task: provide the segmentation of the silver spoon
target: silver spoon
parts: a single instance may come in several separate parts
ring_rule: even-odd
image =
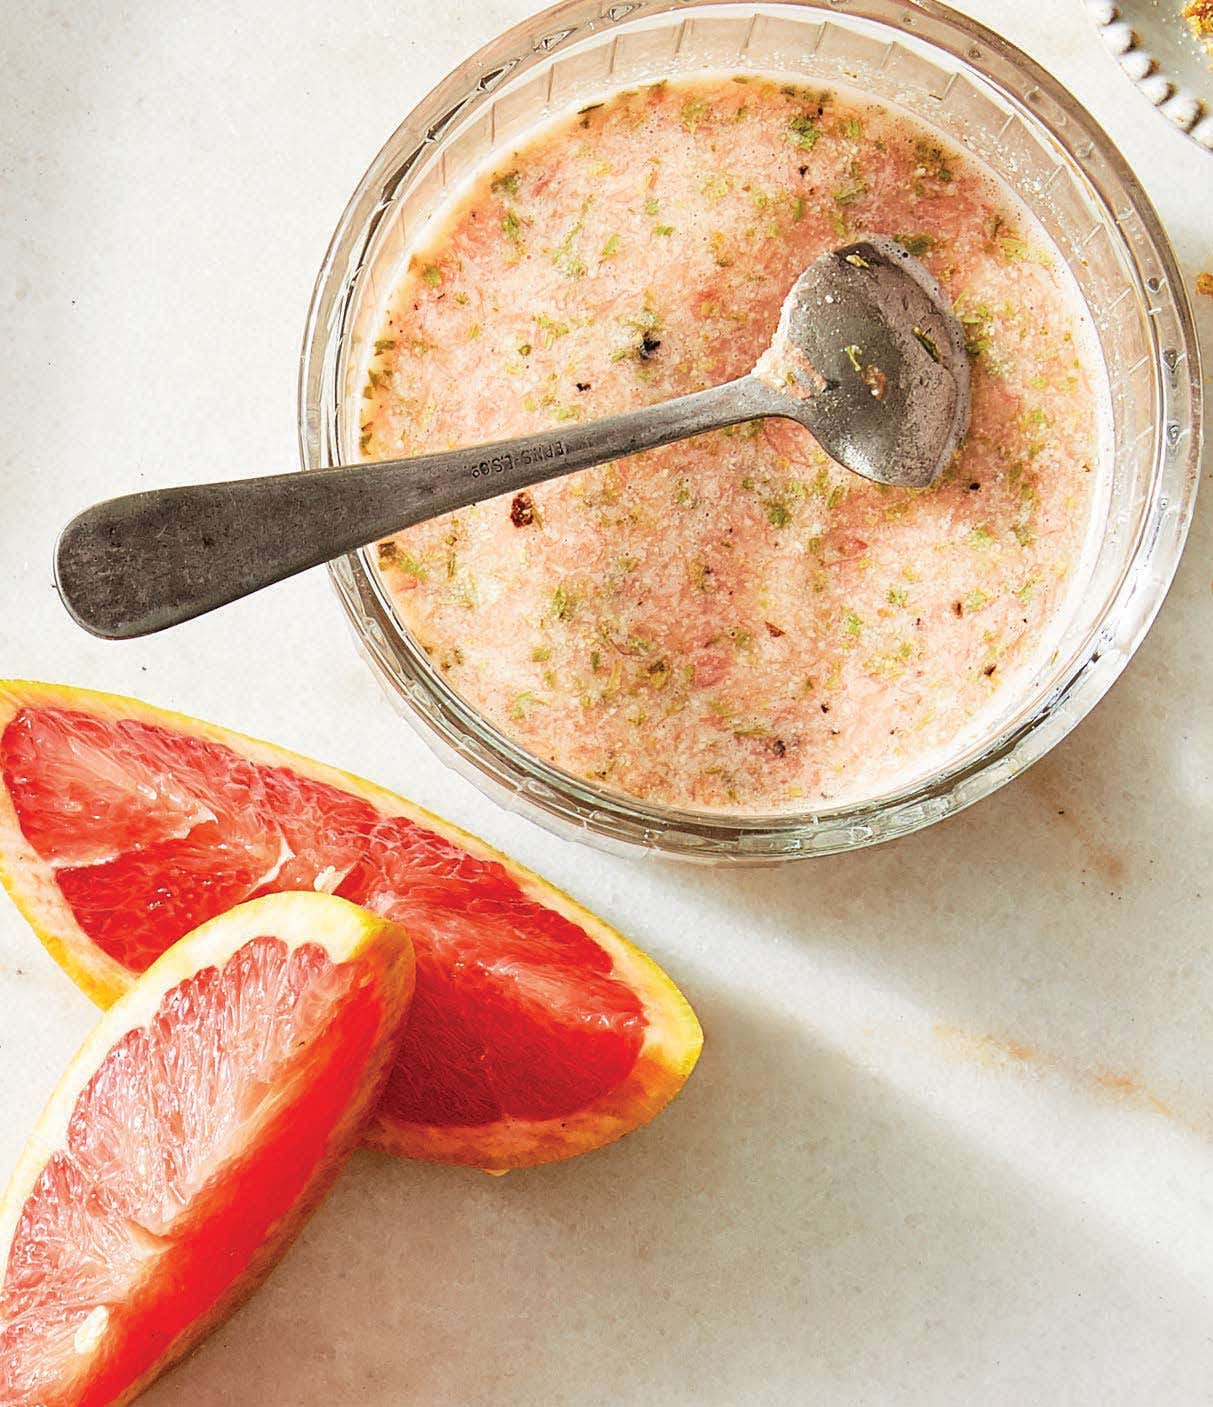
[[[750,374],[720,386],[601,420],[538,432],[518,439],[400,460],[137,493],[94,505],[67,524],[56,548],[56,582],[65,607],[82,627],[101,638],[132,638],[170,627],[413,525],[467,505],[704,432],[767,416],[786,417],[806,427],[832,459],[865,478],[894,486],[927,487],[947,466],[969,424],[969,370],[962,330],[937,282],[919,262],[886,237],[870,237],[829,253],[811,263],[789,292],[771,345]]]

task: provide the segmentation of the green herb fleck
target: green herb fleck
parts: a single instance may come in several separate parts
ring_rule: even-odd
[[[617,232],[611,234],[605,242],[600,253],[600,257],[604,259],[611,257],[618,252],[620,237]]]
[[[397,340],[389,338],[376,340],[374,344],[374,351],[376,355],[381,355],[389,351],[395,350],[397,346]]]
[[[862,350],[857,344],[852,344],[845,347],[844,351],[857,374],[862,372],[861,354]]]
[[[700,591],[706,593],[715,589],[712,568],[706,563],[699,561],[691,564],[688,569],[688,576],[692,584]]]
[[[792,514],[788,506],[783,500],[773,499],[766,502],[765,507],[768,519],[772,526],[777,529],[785,527],[790,523]]]
[[[843,206],[852,204],[867,194],[869,188],[865,180],[853,172],[849,180],[833,192],[833,198],[836,204]]]
[[[422,277],[425,283],[431,287],[436,287],[440,285],[442,281],[442,276],[441,271],[437,265],[433,264],[429,264],[424,267],[422,273]]]
[[[555,588],[551,596],[551,602],[552,612],[556,620],[564,622],[570,620],[575,613],[578,603],[578,597],[573,591],[564,585],[560,585]]]
[[[934,246],[934,241],[932,237],[923,233],[909,235],[900,235],[896,237],[896,242],[909,254],[914,257],[921,257],[929,252]]]
[[[475,609],[477,601],[477,590],[475,578],[470,572],[465,572],[453,582],[450,589],[452,599],[469,611]]]
[[[937,345],[932,338],[916,324],[913,329],[913,334],[934,362],[938,364],[942,359]]]
[[[680,120],[682,124],[689,132],[694,133],[708,113],[708,104],[703,98],[689,98],[683,105],[680,115]]]
[[[491,183],[491,189],[493,193],[502,196],[516,197],[519,191],[520,177],[517,169],[495,176]]]
[[[428,570],[418,557],[395,544],[394,563],[401,571],[417,580],[424,580],[428,574]]]
[[[851,607],[843,610],[842,625],[844,633],[850,637],[858,637],[861,633],[864,626],[864,621]]]
[[[552,263],[570,278],[581,278],[586,272],[586,265],[573,248],[573,242],[583,228],[583,221],[578,220],[566,233],[552,258]]]
[[[520,692],[513,701],[509,710],[511,718],[517,721],[523,721],[534,707],[548,707],[548,702],[528,690]]]
[[[732,732],[734,737],[741,739],[769,736],[770,729],[765,725],[757,723],[733,728]]]
[[[645,673],[650,684],[658,690],[664,689],[669,680],[670,674],[670,666],[664,658],[652,662],[645,667]]]
[[[908,593],[905,589],[896,587],[889,587],[887,594],[887,600],[889,604],[904,608],[908,603]]]
[[[789,123],[790,138],[797,147],[802,150],[811,151],[816,145],[821,135],[813,117],[807,114],[803,114],[792,118]]]
[[[545,349],[551,347],[557,338],[567,335],[570,329],[568,324],[562,321],[553,320],[550,316],[544,313],[539,313],[534,319],[537,325],[542,331],[544,335],[543,342]]]
[[[923,173],[943,183],[949,183],[952,179],[952,174],[942,149],[938,146],[933,146],[926,142],[920,142],[916,150],[918,161]]]
[[[522,227],[520,219],[513,210],[507,210],[503,216],[502,223],[502,230],[506,238],[513,244],[521,244],[521,233]]]
[[[1046,268],[1051,267],[1052,262],[1048,255],[1034,248],[1026,241],[1014,235],[1004,234],[997,240],[998,246],[1008,263],[1025,262],[1038,264]]]

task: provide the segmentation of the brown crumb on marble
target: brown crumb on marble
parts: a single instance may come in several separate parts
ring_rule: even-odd
[[[1213,52],[1213,0],[1190,0],[1183,8],[1182,14],[1195,35]]]

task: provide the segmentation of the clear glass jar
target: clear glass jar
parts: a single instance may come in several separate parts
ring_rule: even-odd
[[[1070,264],[1091,314],[1108,375],[1114,441],[1106,518],[1090,575],[1049,661],[992,716],[983,735],[930,775],[859,804],[763,816],[680,811],[618,795],[563,772],[518,747],[454,692],[398,622],[367,554],[354,554],[332,565],[332,578],[366,656],[392,699],[444,757],[485,791],[556,832],[616,849],[719,862],[760,862],[832,853],[904,835],[989,795],[1056,744],[1103,696],[1142,640],[1175,573],[1193,508],[1199,460],[1200,371],[1191,314],[1172,252],[1149,201],[1106,134],[1046,72],[996,34],[931,0],[793,0],[755,5],[699,0],[567,0],[493,40],[437,86],[393,134],[361,182],[341,221],[318,276],[304,347],[300,386],[301,455],[306,470],[357,460],[359,395],[368,353],[394,275],[430,214],[451,190],[546,117],[635,83],[699,71],[752,70],[849,85],[931,124],[1001,177],[1031,207]]]

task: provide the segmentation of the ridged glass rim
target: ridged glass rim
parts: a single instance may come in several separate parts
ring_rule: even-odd
[[[330,564],[331,579],[367,658],[381,682],[437,752],[483,790],[560,834],[581,837],[611,849],[636,849],[703,861],[761,862],[835,853],[902,836],[973,804],[1005,784],[1060,741],[1103,697],[1140,644],[1163,602],[1177,568],[1194,507],[1200,459],[1200,366],[1192,314],[1175,256],[1152,204],[1111,139],[1070,93],[1033,60],[988,28],[932,0],[767,0],[748,8],[732,0],[565,0],[494,38],[441,81],[412,111],[383,146],[346,207],[321,265],[308,315],[299,379],[300,455],[305,471],[338,463],[335,422],[342,390],[337,377],[351,286],[380,219],[409,173],[457,127],[460,115],[529,67],[608,29],[675,12],[691,15],[715,9],[800,10],[867,23],[939,51],[978,73],[1025,122],[1044,130],[1086,180],[1120,236],[1139,304],[1147,308],[1157,410],[1149,512],[1108,607],[1060,683],[1027,716],[989,741],[981,751],[923,780],[869,801],[806,813],[734,816],[677,810],[606,791],[543,762],[500,732],[446,684],[396,620],[375,573],[359,553]],[[1139,229],[1130,240],[1121,227],[1131,219]]]

